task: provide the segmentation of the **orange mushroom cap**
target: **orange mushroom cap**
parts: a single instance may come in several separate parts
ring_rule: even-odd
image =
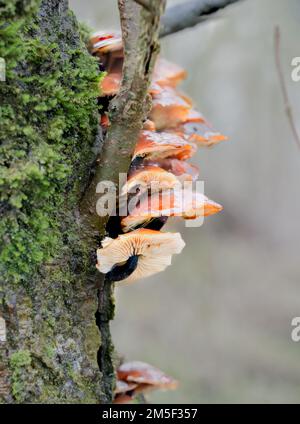
[[[132,362],[124,363],[117,369],[117,381],[115,393],[114,404],[124,404],[132,402],[137,394],[142,393],[157,389],[166,390],[173,390],[177,388],[178,382],[158,369],[146,363],[138,361],[134,361]]]
[[[153,96],[152,108],[150,114],[150,118],[154,123],[156,127],[159,131],[163,130],[167,128],[172,128],[177,126],[186,121],[190,110],[192,105],[190,99],[182,94],[178,93],[174,89],[167,87],[155,94]]]
[[[179,177],[180,181],[185,181],[189,180],[196,181],[199,175],[199,168],[195,165],[188,163],[188,162],[173,158],[165,158],[167,159],[149,160],[144,160],[142,166],[157,166],[164,169],[169,172],[173,173],[175,176]]]
[[[167,60],[162,58],[158,58],[155,65],[152,80],[152,84],[157,85],[161,88],[162,87],[171,87],[175,88],[179,82],[186,78],[187,72],[177,64],[172,63]],[[151,91],[152,85],[149,90]]]
[[[167,158],[171,157],[183,160],[190,158],[196,151],[196,146],[183,138],[177,135],[164,132],[160,132],[160,133],[143,130],[140,134],[133,156],[133,160],[137,157],[143,157],[147,159],[160,159]]]
[[[152,131],[156,131],[156,128],[154,122],[149,119],[147,119],[143,124],[143,129],[145,130]]]
[[[188,114],[187,117],[186,122],[201,122],[205,123],[206,121],[206,120],[202,114],[200,112],[195,109],[190,109]]]
[[[103,79],[101,80],[99,84],[100,96],[111,96],[117,94],[118,91],[120,87],[122,77],[122,73],[110,73],[106,75],[105,75]]]
[[[122,37],[121,37],[120,33],[116,32],[109,32],[99,31],[92,35],[89,41],[90,50],[92,54],[106,54],[110,52],[117,51],[123,51]]]
[[[213,129],[209,124],[202,123],[187,123],[183,125],[183,127],[185,134],[189,135],[188,139],[193,142],[196,142],[199,146],[210,147],[219,143],[219,142],[228,140],[228,137]]]
[[[167,389],[176,389],[178,385],[178,382],[161,371],[155,367],[146,363],[138,361],[134,361],[125,363],[120,366],[117,371],[117,376],[119,380],[127,381],[127,383],[132,382],[141,385],[153,386],[154,388]]]
[[[178,135],[185,138],[191,142],[195,142],[198,145],[202,147],[210,147],[215,145],[223,141],[228,140],[228,138],[215,130],[211,127],[209,123],[205,122],[186,122],[174,129],[166,131],[172,134]]]
[[[115,394],[119,394],[124,393],[131,391],[137,387],[138,385],[138,383],[131,382],[127,382],[123,380],[119,379],[117,379],[116,383]]]
[[[107,129],[109,127],[110,123],[108,115],[105,113],[104,113],[100,115],[100,125],[105,129]]]
[[[147,191],[151,186],[152,192],[161,190],[174,188],[180,184],[179,181],[174,174],[169,172],[157,166],[141,166],[140,168],[130,171],[127,181],[122,188],[121,195],[125,195],[127,193],[132,193],[138,188],[140,193]]]
[[[125,233],[143,225],[144,226],[148,224],[153,218],[165,216],[170,217],[181,217],[184,219],[195,219],[199,217],[206,217],[217,213],[222,210],[222,206],[211,200],[201,193],[195,192],[189,192],[185,189],[178,191],[170,191],[158,193],[154,193],[153,195],[144,197],[136,207],[131,211],[127,217],[122,218],[121,225]]]

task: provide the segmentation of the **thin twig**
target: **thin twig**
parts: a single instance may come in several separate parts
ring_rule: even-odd
[[[132,156],[141,127],[147,111],[147,94],[155,61],[159,50],[159,44],[158,39],[160,18],[165,6],[165,0],[152,0],[152,6],[155,11],[155,16],[142,8],[133,0],[119,0],[119,6],[124,46],[124,54],[123,77],[119,92],[110,103],[109,112],[110,126],[101,151],[95,173],[81,203],[81,218],[93,232],[103,238],[105,226],[109,216],[101,217],[96,214],[96,205],[103,194],[96,194],[97,184],[102,181],[109,181],[115,184],[118,190],[119,174],[128,172]]]
[[[286,85],[283,71],[281,63],[280,52],[280,38],[281,38],[279,26],[276,26],[274,32],[274,37],[275,59],[276,67],[279,79],[280,86],[284,102],[285,110],[288,119],[293,135],[294,139],[300,149],[300,138],[296,126],[291,105],[289,99],[288,93]]]
[[[186,28],[192,27],[208,19],[211,15],[240,0],[189,0],[168,8],[161,20],[160,38],[182,30]]]

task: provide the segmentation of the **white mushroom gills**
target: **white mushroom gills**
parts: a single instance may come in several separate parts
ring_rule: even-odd
[[[97,266],[98,270],[103,273],[108,273],[114,266],[126,262],[132,255],[139,255],[138,265],[134,272],[127,278],[121,281],[121,283],[130,283],[142,278],[144,278],[165,270],[167,266],[171,265],[172,255],[181,253],[185,243],[179,233],[165,233],[158,231],[143,229],[138,229],[127,234],[123,234],[114,239],[107,237],[102,241],[102,248],[97,250],[97,257],[98,261]]]

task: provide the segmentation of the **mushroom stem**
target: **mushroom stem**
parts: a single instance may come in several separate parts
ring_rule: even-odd
[[[118,237],[118,235],[122,233],[123,232],[122,229],[120,220],[120,216],[116,215],[118,216],[110,216],[110,217],[106,226],[106,231],[109,237],[113,238],[114,239]]]
[[[163,217],[158,217],[151,220],[145,227],[145,228],[153,230],[160,231],[164,225],[165,225],[168,219],[168,216],[161,216]]]
[[[121,281],[127,278],[128,277],[136,270],[138,263],[139,256],[138,255],[134,255],[129,257],[127,261],[122,265],[118,265],[114,266],[112,270],[106,274],[106,279],[111,282],[116,282]]]

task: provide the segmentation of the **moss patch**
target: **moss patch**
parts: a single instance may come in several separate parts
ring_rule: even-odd
[[[0,193],[0,211],[1,217],[0,230],[1,246],[0,259],[2,276],[6,281],[25,282],[42,262],[49,261],[63,248],[65,241],[62,236],[62,226],[66,224],[66,217],[62,211],[75,205],[85,181],[87,165],[93,156],[92,150],[97,129],[98,116],[96,102],[98,81],[100,77],[95,60],[86,52],[82,41],[69,32],[76,26],[73,16],[69,14],[71,24],[62,29],[65,33],[60,34],[57,25],[55,36],[51,35],[51,26],[46,17],[32,16],[38,2],[34,1],[9,1],[3,2],[4,6],[0,10],[0,56],[6,60],[6,82],[0,82],[0,95],[1,99],[0,112]]]
[[[10,360],[10,366],[12,373],[11,377],[12,383],[12,394],[16,400],[16,401],[20,402],[24,400],[24,378],[26,374],[25,369],[31,365],[31,356],[29,350],[21,350],[12,354]]]

